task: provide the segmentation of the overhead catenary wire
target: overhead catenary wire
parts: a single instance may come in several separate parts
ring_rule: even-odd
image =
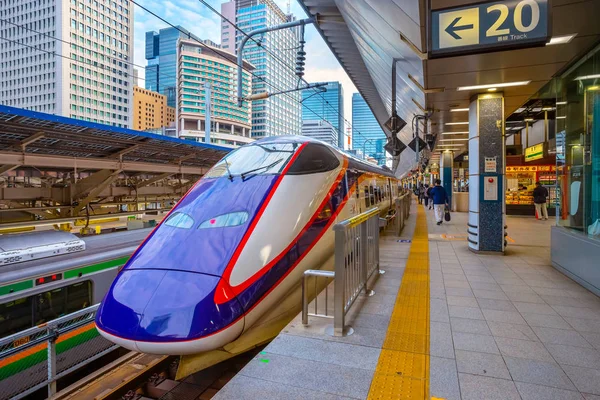
[[[7,23],[19,28],[41,35],[45,36],[52,39],[72,46],[78,44],[62,39],[58,38],[47,33],[41,32],[16,23],[2,18],[0,18],[0,22]],[[147,67],[136,64],[133,62],[119,59],[120,62],[142,69],[146,69]],[[164,77],[175,78],[175,75],[169,75],[159,72],[160,75]],[[141,80],[147,80],[145,78],[136,77]],[[78,61],[78,60],[66,57],[73,61]],[[112,57],[116,59],[118,58]]]
[[[290,69],[295,73],[295,68],[286,62],[261,43],[252,37],[236,24],[219,12],[217,10],[204,0],[198,0],[210,10],[237,30],[271,55],[279,62],[286,67]],[[352,129],[353,133],[355,132],[362,137],[365,141],[369,139],[359,131],[337,110],[326,100],[321,91],[315,88],[315,94],[320,96],[325,104],[342,118],[347,125]],[[318,114],[303,104],[301,106],[306,108],[314,114],[318,116]],[[344,132],[339,130],[344,128],[336,128],[336,130],[344,136]],[[300,78],[304,83],[309,84],[304,78]],[[328,122],[329,122],[323,115],[322,120]]]
[[[95,64],[60,54],[20,42],[16,40],[0,37],[0,39],[7,41],[42,52],[69,60],[72,62],[86,65],[103,70],[109,70],[101,64]],[[186,32],[150,10],[133,0],[127,0],[168,25],[186,35],[188,38],[197,42],[203,47],[217,54],[216,50],[197,39],[191,36],[190,32]],[[73,43],[55,37],[46,33],[40,32],[4,19],[0,19],[2,21],[21,28],[62,42],[73,46]],[[315,91],[315,94],[319,94],[330,109],[337,113],[350,127],[356,133],[366,139],[366,137],[350,124],[348,120],[341,115],[322,95],[320,91]],[[255,43],[260,46],[282,64],[294,71],[294,69],[282,59],[267,48],[263,47],[259,42],[252,38]],[[248,69],[242,68],[259,80],[277,90],[282,91],[281,89],[269,82],[264,78],[258,76]],[[248,36],[243,30],[226,18],[205,2],[201,0],[199,0],[217,14],[234,26],[239,31]],[[318,117],[318,113],[295,98],[287,93],[283,93],[288,97]],[[123,60],[119,60],[120,62],[140,68],[146,69],[147,67],[142,66],[130,61]],[[164,77],[169,77],[173,78],[174,76],[164,74],[158,73]],[[340,128],[333,127],[337,130],[338,134],[343,133]],[[144,78],[137,77],[141,80],[148,80]],[[324,116],[320,119],[327,121]],[[306,80],[301,80],[308,84]]]
[[[187,32],[158,15],[146,7],[141,5],[134,0],[127,0],[152,15],[156,18],[175,29],[189,36],[189,32]],[[242,67],[243,70],[245,70],[258,79],[277,91],[281,91],[285,90],[276,86],[270,82],[248,70]],[[203,4],[208,6],[212,11],[226,20],[242,33],[247,36],[247,34],[228,19],[202,0],[200,0]],[[288,93],[283,93],[283,94],[318,116],[318,113],[313,110],[309,107],[304,105],[298,100]],[[190,37],[190,40],[194,40],[204,47],[214,52],[216,51],[204,43],[195,38]],[[357,131],[358,134],[364,138],[367,139],[364,135]],[[339,128],[336,128],[338,134],[344,131],[340,132]],[[328,122],[323,116],[321,120]],[[269,50],[265,48],[265,52]],[[251,40],[255,41],[252,37]],[[335,110],[332,106],[331,108]],[[347,122],[349,121],[343,119]]]

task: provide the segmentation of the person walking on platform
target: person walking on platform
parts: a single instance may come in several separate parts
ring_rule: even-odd
[[[434,186],[428,186],[426,190],[426,192],[428,199],[429,207],[428,205],[429,210],[433,209],[433,200],[431,192],[432,192]],[[427,207],[427,202],[426,205]]]
[[[429,184],[425,184],[423,190],[424,188],[423,198],[424,196],[424,204],[426,208],[429,206],[429,189]]]
[[[441,180],[437,179],[435,182],[435,186],[432,188],[430,193],[433,201],[435,216],[437,225],[441,225],[443,221],[444,215],[445,207],[448,203],[448,196],[445,189],[441,185]]]
[[[548,195],[548,190],[538,181],[536,183],[536,187],[533,191],[533,195],[536,212],[536,216],[540,221],[543,217],[543,220],[548,220],[547,205],[546,203]]]
[[[422,205],[424,197],[425,189],[423,185],[424,184],[419,184],[418,188],[416,193],[418,198],[418,203]]]

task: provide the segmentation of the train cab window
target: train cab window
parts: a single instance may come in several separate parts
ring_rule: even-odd
[[[366,208],[369,208],[371,204],[370,199],[369,192],[369,188],[367,186],[364,188],[365,200],[365,204]]]
[[[287,172],[288,175],[300,175],[330,171],[338,167],[340,163],[338,159],[330,149],[324,145],[316,143],[309,143],[300,153]]]
[[[165,221],[165,225],[179,228],[188,229],[192,227],[194,223],[192,217],[184,213],[179,212],[175,212]]]
[[[23,298],[4,304],[0,304],[0,337],[4,337],[32,327],[32,317],[31,298]]]
[[[359,199],[360,197],[360,190],[359,185],[357,180],[355,184],[356,188],[355,187],[356,191],[356,198]]]
[[[373,205],[377,204],[374,202],[376,201],[375,199],[374,190],[373,186],[370,186],[369,189],[370,199],[370,203]]]
[[[202,229],[222,227],[228,227],[242,225],[248,220],[249,216],[247,212],[234,212],[226,214],[221,215],[208,220],[201,223],[198,229]]]

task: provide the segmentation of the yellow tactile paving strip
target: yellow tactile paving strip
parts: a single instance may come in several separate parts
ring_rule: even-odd
[[[429,253],[427,224],[425,212],[423,206],[418,206],[415,230],[405,270],[395,304],[382,349],[370,388],[368,399],[427,399],[429,395],[429,358],[430,328],[429,324],[430,304],[429,271]]]

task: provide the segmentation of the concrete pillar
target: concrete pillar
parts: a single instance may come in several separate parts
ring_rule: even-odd
[[[453,182],[453,172],[454,154],[452,151],[446,150],[441,153],[440,158],[440,174],[442,185],[446,191],[448,198],[448,202],[451,209],[452,206]]]
[[[504,253],[505,247],[505,153],[504,116],[504,101],[502,92],[491,94],[480,94],[472,99],[469,109],[469,210],[468,234],[469,249],[475,252],[496,254]]]

